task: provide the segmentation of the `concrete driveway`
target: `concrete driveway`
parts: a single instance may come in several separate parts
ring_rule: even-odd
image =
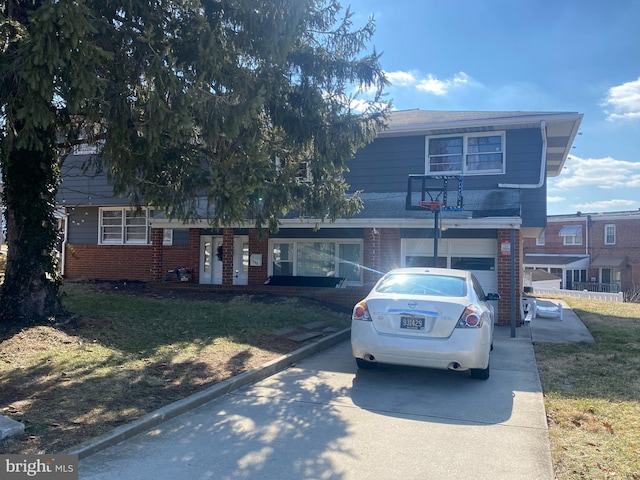
[[[370,371],[357,370],[347,341],[254,384],[241,388],[134,437],[82,459],[79,467],[80,479],[292,479],[368,479],[548,479],[554,478],[550,455],[544,406],[528,328],[518,328],[518,338],[510,338],[510,328],[496,327],[491,377],[486,381],[470,379],[468,374],[386,366]]]

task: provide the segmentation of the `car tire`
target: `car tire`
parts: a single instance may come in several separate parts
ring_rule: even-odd
[[[360,358],[355,358],[358,368],[365,369],[372,369],[376,367],[376,363],[375,362],[371,362]]]
[[[491,366],[487,365],[486,369],[471,369],[470,372],[471,378],[482,380],[485,380],[489,378],[490,374],[490,367]]]

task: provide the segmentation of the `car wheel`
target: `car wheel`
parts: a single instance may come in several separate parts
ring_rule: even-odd
[[[371,362],[360,358],[355,358],[358,367],[362,369],[372,369],[376,367],[376,363],[375,362]]]
[[[470,372],[471,378],[477,379],[484,380],[488,379],[490,375],[490,367],[488,364],[486,369],[471,369]]]

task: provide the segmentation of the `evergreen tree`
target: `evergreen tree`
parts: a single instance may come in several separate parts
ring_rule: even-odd
[[[357,194],[348,198],[342,174],[358,148],[371,141],[382,124],[388,107],[380,102],[386,82],[376,51],[367,49],[375,28],[372,18],[356,29],[351,12],[332,0],[1,0],[0,5],[0,165],[2,169],[7,223],[8,263],[0,301],[0,317],[5,321],[56,316],[62,312],[52,252],[56,241],[55,201],[61,163],[72,147],[81,142],[98,143],[103,147],[93,166],[106,170],[117,194],[129,196],[133,205],[151,204],[175,218],[190,219],[197,215],[198,198],[205,197],[213,213],[211,223],[219,227],[251,217],[259,227],[277,228],[278,215],[289,210],[328,221],[354,214],[361,207]],[[304,161],[311,171],[311,182],[297,182],[295,173]]]

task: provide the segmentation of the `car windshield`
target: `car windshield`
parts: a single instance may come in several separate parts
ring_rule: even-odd
[[[463,297],[467,295],[467,285],[464,278],[458,277],[438,275],[416,274],[390,274],[383,278],[381,282],[377,285],[376,291],[380,293],[405,294],[446,296],[451,297]]]

